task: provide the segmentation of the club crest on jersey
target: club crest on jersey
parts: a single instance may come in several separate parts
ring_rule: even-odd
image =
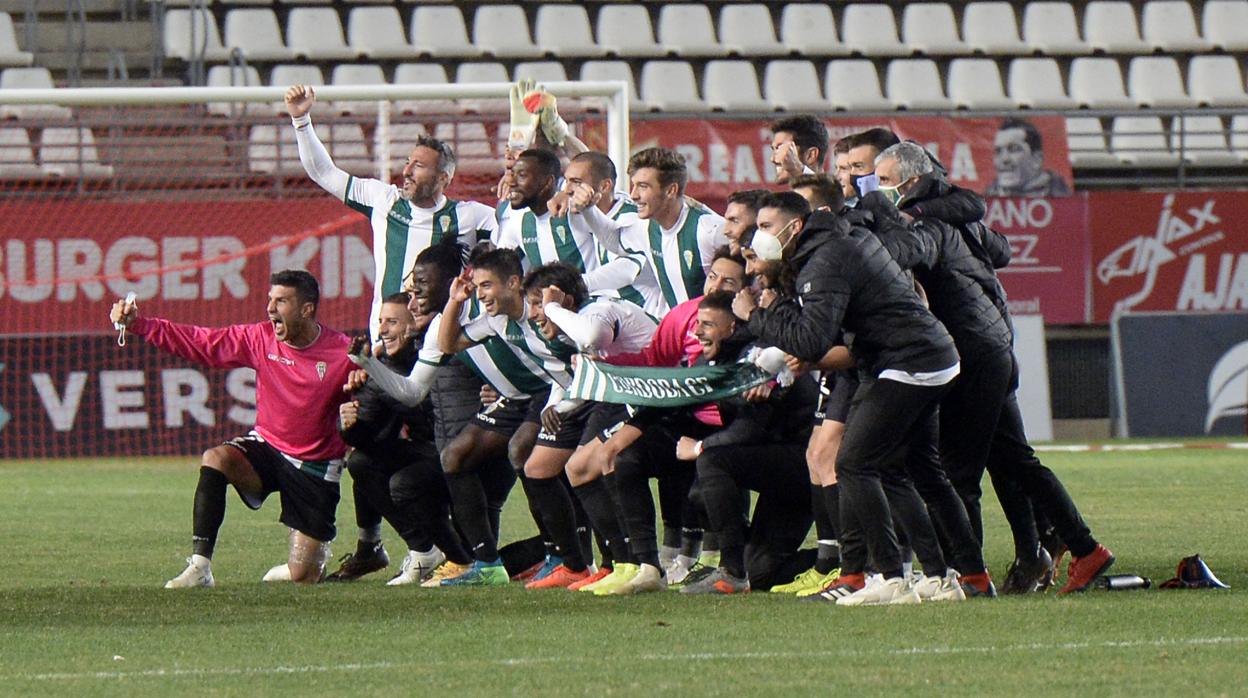
[[[448,215],[444,215],[439,217],[438,221],[439,225],[442,230],[448,230],[451,225],[451,217]]]
[[[566,243],[567,233],[565,226],[560,225],[555,227],[554,231],[559,240],[560,243]]]
[[[683,257],[685,265],[688,269],[693,267],[693,252],[690,250],[685,250],[683,253]]]
[[[323,361],[316,362],[316,370],[318,374],[320,381],[324,379],[327,372],[327,363]]]

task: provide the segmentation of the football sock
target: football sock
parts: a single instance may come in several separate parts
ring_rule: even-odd
[[[369,544],[368,548],[371,550],[374,545],[382,540],[382,525],[379,523],[372,526],[360,528],[358,539],[359,543],[365,543]]]
[[[487,513],[486,499],[477,472],[467,472],[448,473],[446,477],[452,500],[456,521],[464,535],[471,555],[477,560],[484,562],[492,562],[498,559],[497,545],[494,539]]]
[[[738,578],[745,578],[744,555],[744,545],[729,545],[721,547],[720,554],[721,558],[720,562],[720,566],[731,575]]]
[[[226,489],[229,481],[220,471],[201,465],[199,479],[194,497],[193,512],[193,528],[192,553],[208,558],[212,557],[218,531],[224,519],[226,503]]]
[[[632,559],[627,548],[625,537],[619,527],[616,509],[604,482],[598,479],[576,487],[574,491],[581,502],[591,522],[610,550],[610,557],[619,562],[628,562]]]
[[[700,528],[681,528],[681,545],[679,555],[696,559],[700,553],[702,547],[704,536],[704,531]]]
[[[541,517],[555,545],[555,551],[562,559],[564,565],[573,572],[580,572],[586,568],[576,531],[575,516],[571,499],[560,478],[540,478],[524,477],[522,482],[527,495]]]

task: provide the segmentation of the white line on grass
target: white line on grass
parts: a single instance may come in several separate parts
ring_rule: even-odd
[[[438,664],[493,664],[507,666],[577,663],[587,661],[609,661],[615,663],[631,661],[685,661],[822,658],[867,658],[875,656],[911,656],[1067,651],[1094,649],[1127,649],[1145,647],[1175,647],[1247,644],[1248,637],[1218,637],[1058,643],[1054,644],[1034,643],[998,646],[954,647],[941,646],[877,649],[846,649],[819,651],[735,652],[636,655],[631,657],[615,655],[604,657],[525,657],[484,660],[462,659]],[[270,667],[156,669],[148,670],[26,674],[14,674],[3,677],[0,681],[22,680],[33,681],[74,681],[94,679],[117,680],[122,679],[196,677],[220,675],[270,675],[349,672],[417,666],[415,662],[374,662],[330,665],[280,666]]]

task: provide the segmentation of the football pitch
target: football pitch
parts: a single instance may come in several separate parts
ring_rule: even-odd
[[[1141,452],[1044,453],[1044,460],[1062,476],[1098,537],[1118,555],[1114,571],[1167,580],[1181,557],[1199,552],[1231,591],[1094,591],[1070,598],[1047,595],[901,607],[841,608],[758,592],[745,597],[689,597],[674,593],[605,599],[561,590],[385,588],[404,547],[391,530],[385,534],[392,569],[350,584],[298,588],[259,582],[265,570],[286,558],[276,499],[251,513],[232,495],[214,561],[216,589],[164,590],[161,584],[183,568],[189,542],[196,460],[152,458],[0,462],[0,695],[383,695],[450,694],[597,695],[855,695],[923,691],[928,695],[1240,695],[1248,678],[1248,450],[1184,449]],[[1002,578],[1012,547],[999,509],[986,501],[987,557],[995,578]],[[531,535],[533,528],[518,487],[503,514],[505,540]],[[348,482],[344,481],[336,555],[352,550],[355,534]]]

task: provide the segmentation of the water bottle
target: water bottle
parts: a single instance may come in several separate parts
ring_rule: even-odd
[[[1151,588],[1153,582],[1149,578],[1136,575],[1126,574],[1121,575],[1110,575],[1099,577],[1095,582],[1097,588],[1113,591],[1144,589]]]

